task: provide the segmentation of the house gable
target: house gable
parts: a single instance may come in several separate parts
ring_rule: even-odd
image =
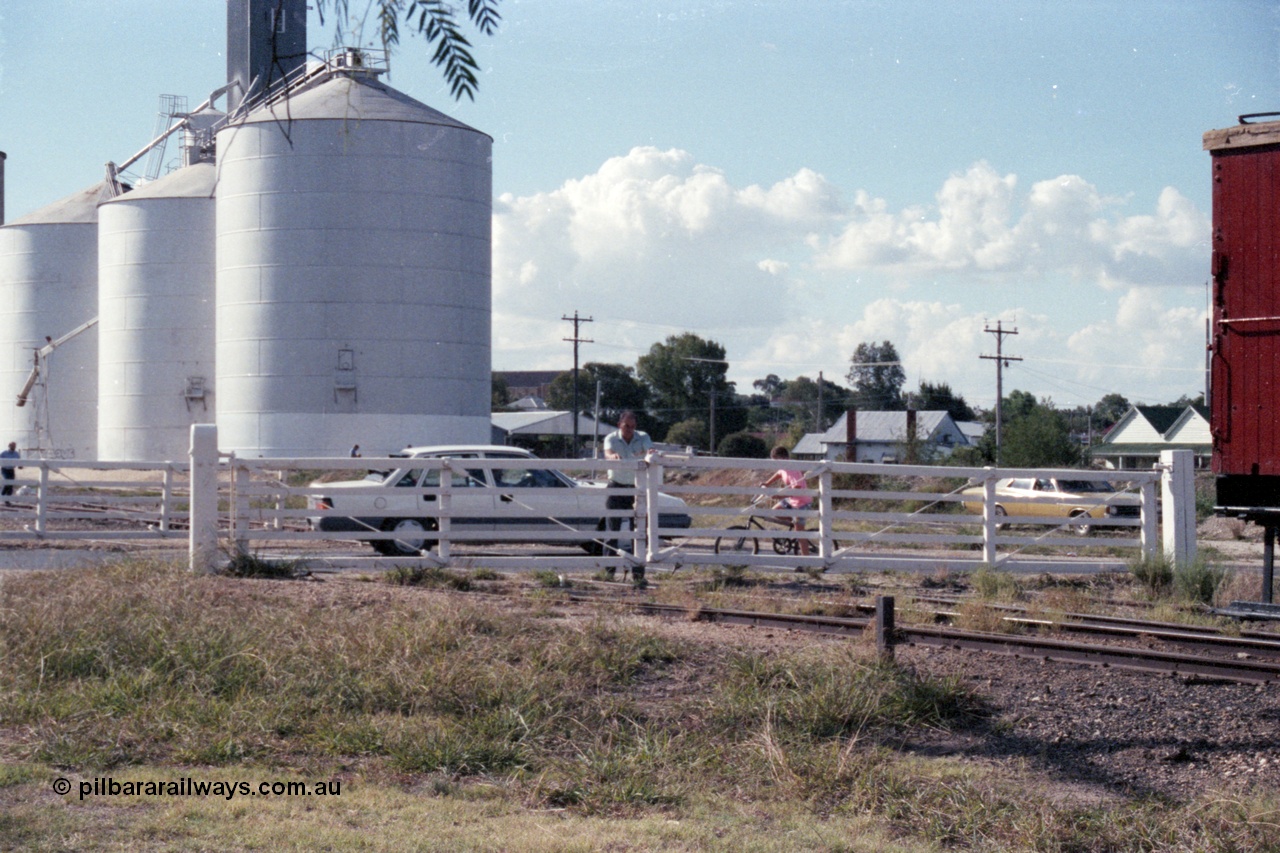
[[[1157,462],[1162,451],[1185,449],[1195,452],[1197,467],[1204,467],[1211,457],[1212,442],[1206,410],[1189,405],[1184,407],[1170,406],[1134,406],[1091,451],[1092,457],[1105,461],[1108,466],[1120,469],[1146,468]]]

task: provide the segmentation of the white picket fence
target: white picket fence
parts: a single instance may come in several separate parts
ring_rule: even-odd
[[[634,529],[619,532],[620,550],[595,555],[577,546],[598,537],[554,523],[520,534],[521,546],[502,543],[503,535],[453,526],[449,477],[440,477],[440,488],[402,490],[436,497],[422,514],[430,519],[429,546],[419,556],[379,557],[368,545],[371,540],[394,538],[396,534],[373,528],[352,533],[313,530],[307,520],[324,513],[308,507],[308,499],[328,490],[308,484],[326,475],[358,480],[367,470],[405,467],[404,458],[246,459],[218,452],[216,427],[194,426],[189,463],[80,463],[23,459],[15,494],[0,514],[0,540],[186,543],[191,568],[207,572],[237,553],[301,560],[312,565],[385,567],[418,563],[445,567],[578,570],[709,565],[846,571],[991,566],[1039,570],[1085,558],[1123,565],[1127,556],[1165,554],[1180,562],[1195,557],[1193,459],[1188,451],[1169,452],[1154,470],[1122,474],[1141,497],[1141,516],[1066,520],[1056,528],[1042,518],[996,517],[993,484],[1003,477],[1062,477],[1075,480],[1114,479],[1117,471],[969,468],[833,462],[788,462],[809,477],[805,490],[763,489],[758,485],[779,467],[775,461],[655,455],[649,463],[637,463],[636,509],[600,513],[634,519]],[[599,481],[614,464],[599,460],[465,460],[466,467],[548,468]],[[691,527],[662,529],[653,511],[659,492],[684,499]],[[807,521],[804,533],[786,529],[771,506],[779,496],[812,495],[810,508],[785,512]],[[535,511],[517,501],[495,504],[495,514],[528,521]],[[976,499],[960,493],[974,484],[985,485],[982,514],[966,513],[958,504]],[[809,540],[810,555],[779,553],[796,537]],[[414,459],[413,468],[449,467],[450,460]],[[373,495],[386,487],[373,482],[352,492]],[[1070,528],[1083,522],[1092,528],[1088,537],[1075,535]]]

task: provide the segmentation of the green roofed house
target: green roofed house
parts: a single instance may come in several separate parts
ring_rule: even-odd
[[[1131,470],[1149,469],[1158,462],[1161,451],[1186,449],[1194,451],[1196,468],[1208,468],[1211,462],[1212,448],[1208,407],[1199,405],[1175,406],[1147,406],[1135,405],[1089,450],[1092,459],[1114,469]]]

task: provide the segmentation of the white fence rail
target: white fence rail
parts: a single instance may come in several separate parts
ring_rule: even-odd
[[[1194,559],[1194,503],[1190,453],[1172,452],[1152,472],[1123,471],[1124,482],[1141,498],[1139,515],[1067,518],[999,513],[995,481],[1009,477],[1106,480],[1118,472],[942,467],[833,462],[787,462],[807,475],[807,489],[763,489],[759,484],[779,467],[773,461],[655,455],[648,464],[636,462],[637,488],[608,490],[608,495],[635,496],[635,509],[605,510],[602,488],[565,489],[585,501],[575,517],[558,519],[528,495],[538,489],[491,488],[491,524],[477,525],[467,514],[452,476],[439,476],[436,487],[395,488],[396,493],[420,498],[413,516],[423,523],[421,552],[381,558],[371,546],[405,537],[379,523],[339,532],[316,530],[311,520],[345,513],[314,508],[316,498],[334,490],[312,482],[362,477],[368,469],[402,469],[411,463],[403,458],[242,459],[218,453],[214,426],[193,427],[191,463],[80,463],[25,459],[0,517],[0,540],[187,543],[191,567],[206,571],[236,552],[296,558],[315,564],[382,566],[415,563],[448,567],[579,569],[735,565],[817,570],[918,569],[924,566],[1029,568],[1082,557],[1123,564],[1127,556],[1165,554],[1180,562]],[[583,480],[602,480],[612,463],[601,460],[413,459],[413,469],[451,471],[487,469],[566,471]],[[780,497],[811,496],[808,508],[784,510],[786,516],[805,520],[805,531],[791,530],[772,506]],[[394,488],[371,481],[342,491],[374,502]],[[663,494],[684,500],[688,527],[680,524]],[[624,528],[616,534],[601,529],[616,517]],[[800,538],[810,545],[807,557],[794,552]],[[1100,504],[1119,499],[1105,492],[1093,496]]]

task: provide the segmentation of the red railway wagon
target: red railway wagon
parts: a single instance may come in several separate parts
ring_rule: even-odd
[[[1274,527],[1280,508],[1280,404],[1277,398],[1277,376],[1280,372],[1280,119],[1280,112],[1239,117],[1240,125],[1203,134],[1203,147],[1211,153],[1213,225],[1211,271],[1213,279],[1210,390],[1213,468],[1217,476],[1217,503],[1219,512],[1245,516]]]

